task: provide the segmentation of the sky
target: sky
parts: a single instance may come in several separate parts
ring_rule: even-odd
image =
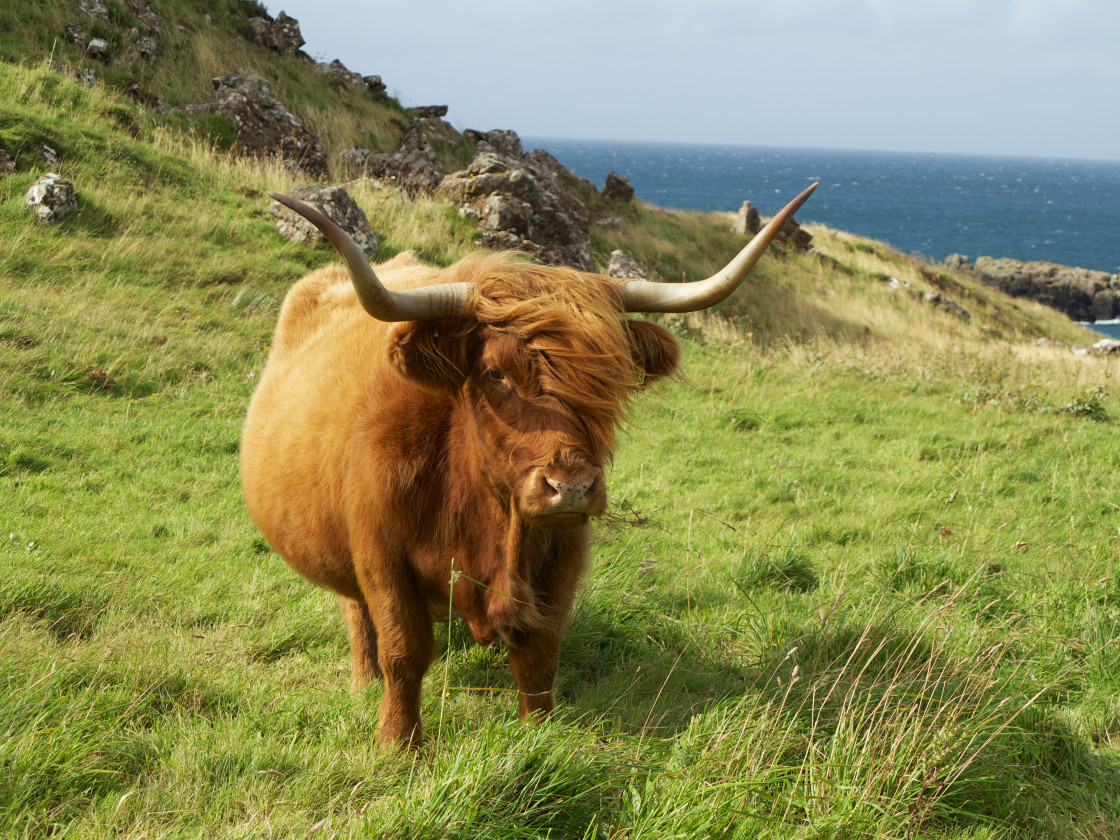
[[[353,72],[379,75],[403,105],[449,105],[448,120],[459,129],[510,128],[524,137],[635,140],[1120,160],[1120,0],[608,0],[265,0],[273,17],[282,11],[299,20],[306,52],[322,62],[338,58]]]

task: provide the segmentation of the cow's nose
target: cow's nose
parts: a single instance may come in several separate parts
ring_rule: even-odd
[[[550,513],[588,513],[591,506],[591,500],[598,490],[596,483],[600,480],[598,470],[579,476],[567,476],[563,478],[553,475],[542,474],[541,478],[543,483],[542,492],[543,499],[548,505]]]

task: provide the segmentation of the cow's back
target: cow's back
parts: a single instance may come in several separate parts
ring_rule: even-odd
[[[241,440],[241,477],[247,507],[271,545],[301,574],[338,592],[356,592],[346,534],[343,497],[348,471],[355,468],[353,451],[362,417],[371,402],[401,399],[408,386],[387,368],[385,344],[389,326],[370,317],[361,307],[345,269],[334,266],[316,271],[293,286],[283,304],[272,347],[248,412]],[[377,268],[378,275],[388,288],[405,288],[428,284],[439,274],[416,263],[409,253]]]

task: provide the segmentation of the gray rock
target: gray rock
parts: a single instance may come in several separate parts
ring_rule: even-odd
[[[361,147],[352,147],[341,152],[339,156],[339,170],[341,175],[346,178],[375,177],[371,167],[371,159],[375,156],[371,150]]]
[[[624,279],[644,280],[648,277],[639,264],[625,250],[616,250],[611,252],[607,273],[609,277]]]
[[[811,247],[812,237],[808,232],[801,228],[795,218],[789,218],[779,231],[775,238],[775,242],[788,245],[797,251],[802,252],[808,251]]]
[[[936,291],[929,291],[923,296],[926,302],[962,319],[967,320],[971,319],[970,313],[953,300]]]
[[[212,79],[216,101],[210,104],[188,105],[181,110],[191,116],[207,113],[214,113],[230,119],[237,128],[239,143],[256,157],[278,158],[313,177],[326,176],[327,166],[321,138],[306,129],[298,118],[274,98],[270,84],[259,76],[228,74]]]
[[[749,201],[744,201],[738,213],[735,221],[733,225],[733,232],[740,235],[755,235],[761,230],[762,224],[760,215],[756,207]]]
[[[107,22],[109,21],[108,11],[102,0],[77,0],[77,7],[78,11],[88,17],[95,18]]]
[[[463,135],[471,145],[476,155],[483,152],[490,152],[516,159],[523,155],[522,143],[517,133],[511,130],[494,130],[483,132],[471,129],[463,131]]]
[[[327,64],[323,63],[318,65],[320,70],[326,75],[329,82],[339,87],[353,86],[365,88],[366,84],[365,80],[360,74],[350,71],[340,60],[336,59]]]
[[[443,178],[443,168],[428,150],[416,149],[403,156],[396,174],[397,183],[411,195],[434,192],[439,186]]]
[[[382,93],[386,91],[386,86],[379,75],[368,75],[363,77],[363,81],[368,89],[373,93]]]
[[[1120,316],[1120,275],[1045,262],[1025,262],[1009,259],[995,259],[984,256],[977,258],[974,271],[983,283],[1013,296],[1031,299],[1055,308],[1077,321],[1107,320]]]
[[[440,118],[441,119],[447,115],[449,107],[445,105],[435,105],[431,106],[420,106],[407,109],[408,113],[416,119]]]
[[[40,151],[44,161],[50,166],[54,166],[61,162],[61,156],[58,150],[48,144],[44,143],[40,147]]]
[[[275,20],[264,17],[253,17],[248,20],[248,27],[241,32],[246,39],[286,56],[295,56],[305,43],[300,31],[298,20],[290,17],[281,11]]]
[[[1105,338],[1092,345],[1089,349],[1089,353],[1093,355],[1120,355],[1120,340]]]
[[[65,28],[67,36],[72,44],[79,47],[85,47],[89,41],[88,35],[84,29],[77,25],[73,24],[68,24]]]
[[[529,235],[532,221],[532,207],[527,203],[507,195],[493,194],[486,198],[480,211],[481,223],[484,228],[497,231],[506,231],[524,236]]]
[[[790,218],[779,231],[774,240],[777,244],[791,247],[800,252],[806,252],[811,249],[812,237],[808,232],[802,229],[795,219]],[[762,219],[756,207],[749,201],[744,201],[732,226],[733,232],[740,235],[755,235],[761,231],[763,227]]]
[[[151,37],[147,36],[143,36],[138,39],[136,46],[141,57],[145,58],[150,63],[154,63],[156,59],[157,47],[156,41]]]
[[[108,43],[104,40],[100,38],[92,38],[86,46],[86,52],[89,57],[98,60],[102,60],[106,57],[108,49]]]
[[[0,175],[8,175],[14,172],[16,168],[16,161],[4,149],[0,148]]]
[[[482,243],[491,247],[523,249],[544,263],[569,265],[588,271],[594,271],[590,248],[588,213],[583,204],[564,187],[553,167],[554,160],[545,153],[537,151],[518,157],[505,156],[491,150],[489,142],[476,144],[476,156],[467,168],[444,178],[437,192],[439,196],[457,204],[471,206],[481,214],[486,203],[492,195],[506,196],[529,206],[531,212],[527,229],[520,223],[517,229],[501,230],[484,229]]]
[[[634,190],[632,184],[626,178],[612,171],[606,175],[604,188],[601,195],[608,200],[619,202],[628,202],[632,200],[634,196]]]
[[[968,257],[961,254],[955,253],[949,255],[945,260],[945,265],[948,269],[967,271],[972,268]]]
[[[345,231],[365,253],[372,254],[377,250],[378,242],[363,211],[342,187],[337,186],[319,187],[307,185],[294,187],[289,193],[293,197],[310,204],[330,218]],[[314,244],[325,240],[322,234],[307,220],[277,202],[273,202],[268,209],[275,218],[275,225],[282,236],[294,242]]]
[[[131,7],[133,13],[150,35],[159,38],[161,34],[161,26],[162,22],[160,17],[155,11],[150,2],[140,2],[140,0],[133,0]]]
[[[56,223],[77,210],[75,190],[71,181],[54,173],[47,173],[36,181],[25,194],[25,204],[35,212],[37,220],[44,223]]]
[[[425,137],[406,133],[400,149],[393,156],[382,153],[374,154],[369,149],[355,148],[345,150],[340,156],[340,167],[345,177],[366,177],[393,182],[411,195],[434,192],[439,186],[443,178],[443,170]]]

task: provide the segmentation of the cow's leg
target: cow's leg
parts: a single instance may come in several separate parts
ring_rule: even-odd
[[[403,745],[415,748],[421,743],[420,700],[422,680],[434,656],[435,648],[431,620],[425,605],[410,585],[410,580],[393,580],[386,577],[364,588],[370,613],[377,637],[377,657],[384,684],[384,692],[380,708],[377,740],[380,745]]]
[[[512,632],[507,640],[510,666],[518,690],[520,718],[524,721],[533,717],[544,717],[554,709],[553,687],[558,665],[559,633],[549,628],[537,630]]]
[[[348,631],[351,646],[352,660],[352,671],[351,694],[356,693],[363,689],[375,678],[381,679],[382,674],[377,659],[378,655],[377,636],[371,617],[365,603],[339,594],[338,600]]]

